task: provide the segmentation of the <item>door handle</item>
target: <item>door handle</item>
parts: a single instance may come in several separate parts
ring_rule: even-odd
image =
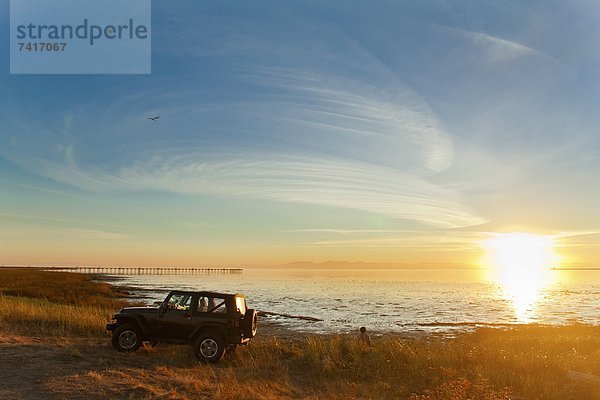
[[[191,314],[189,313],[184,313],[182,316],[185,318],[191,319]]]

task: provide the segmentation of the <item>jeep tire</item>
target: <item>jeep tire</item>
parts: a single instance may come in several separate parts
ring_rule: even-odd
[[[252,338],[256,335],[257,327],[257,314],[256,310],[252,309],[248,309],[245,314],[242,323],[242,331],[245,338]]]
[[[112,335],[112,343],[113,347],[119,351],[124,352],[133,352],[138,350],[142,343],[142,338],[138,328],[133,324],[124,324],[115,329]]]
[[[194,347],[195,353],[198,359],[203,362],[214,363],[219,362],[224,356],[226,348],[224,339],[219,333],[204,333],[197,339]]]

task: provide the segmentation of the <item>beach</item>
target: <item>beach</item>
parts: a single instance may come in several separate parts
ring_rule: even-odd
[[[0,84],[0,399],[431,400],[600,400],[600,112],[599,1],[418,1],[266,1],[254,2],[118,0],[55,1],[6,0],[0,13],[4,54]]]
[[[248,345],[228,354],[218,365],[199,364],[190,347],[160,344],[153,348],[146,346],[133,354],[119,353],[112,348],[104,326],[110,315],[129,302],[115,285],[93,281],[90,275],[35,271],[0,270],[0,353],[3,361],[0,367],[0,398],[23,399],[87,399],[91,398],[126,399],[164,398],[169,399],[412,399],[594,399],[600,397],[600,326],[579,324],[562,326],[523,325],[509,329],[484,328],[452,335],[431,334],[423,335],[386,334],[375,336],[370,347],[362,345],[354,334],[315,334],[296,332],[264,317],[260,319],[258,336]],[[35,281],[37,290],[30,289]]]

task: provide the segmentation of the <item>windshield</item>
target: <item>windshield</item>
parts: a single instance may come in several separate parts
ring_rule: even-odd
[[[176,293],[171,296],[168,301],[166,305],[167,309],[172,310],[188,311],[190,309],[192,297],[188,294]]]

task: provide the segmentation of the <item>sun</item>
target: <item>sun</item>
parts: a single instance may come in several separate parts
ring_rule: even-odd
[[[555,245],[553,236],[545,236],[526,233],[499,233],[490,238],[483,241],[482,245],[485,250],[485,263],[492,280],[500,284],[505,297],[512,302],[516,319],[520,322],[529,322],[534,318],[535,304],[539,298],[543,289],[550,284],[550,268],[558,263],[559,259],[554,250]]]
[[[557,257],[554,251],[554,238],[550,236],[544,236],[526,233],[506,233],[502,234],[497,234],[493,237],[483,241],[484,247],[487,251],[488,263],[497,268],[513,270],[517,273],[524,270],[532,270],[547,269],[557,262]]]

